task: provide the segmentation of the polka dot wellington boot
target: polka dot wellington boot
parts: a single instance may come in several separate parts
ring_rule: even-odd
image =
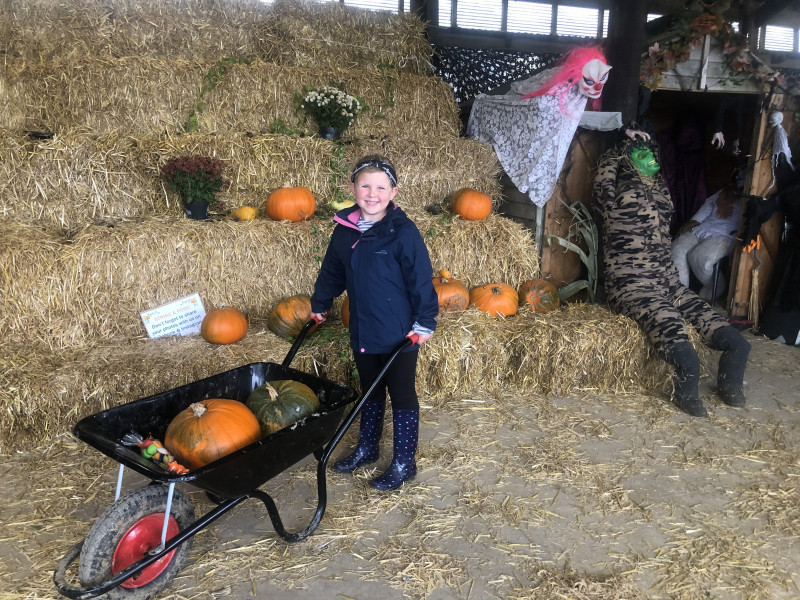
[[[379,444],[382,433],[385,405],[385,398],[372,399],[365,402],[360,412],[360,425],[359,438],[356,448],[351,454],[335,463],[333,467],[336,472],[343,473],[350,473],[359,467],[375,462],[379,457]]]
[[[393,490],[399,488],[403,482],[413,479],[417,472],[415,457],[418,439],[419,409],[397,409],[393,411],[394,453],[392,461],[387,470],[382,474],[369,482],[373,488],[381,490]]]

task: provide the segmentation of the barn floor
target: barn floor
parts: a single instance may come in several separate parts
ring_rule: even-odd
[[[572,397],[537,397],[515,391],[505,398],[455,397],[439,409],[423,409],[418,479],[397,493],[379,494],[365,484],[372,471],[358,470],[355,476],[328,475],[328,511],[316,532],[304,542],[288,546],[274,532],[261,503],[248,501],[196,536],[189,561],[162,598],[266,598],[282,600],[544,598],[599,599],[642,598],[784,599],[800,597],[800,349],[746,333],[753,346],[747,377],[748,408],[737,410],[722,405],[713,393],[713,371],[703,379],[702,390],[711,418],[697,420],[674,410],[665,397],[597,395],[591,391]],[[0,466],[2,518],[0,538],[0,598],[55,598],[52,581],[53,566],[69,547],[85,537],[94,519],[111,503],[117,465],[68,436],[36,451],[8,455]],[[316,501],[314,461],[308,460],[266,483],[289,527],[304,528]],[[202,492],[190,492],[198,515],[212,507]],[[126,483],[130,489],[143,484],[134,474]],[[349,433],[337,457],[353,439]]]

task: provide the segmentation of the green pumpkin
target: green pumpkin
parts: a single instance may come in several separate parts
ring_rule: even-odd
[[[308,386],[300,382],[292,380],[276,380],[264,384],[256,388],[248,397],[245,404],[255,415],[261,427],[262,434],[266,436],[286,427],[320,410],[320,403],[314,391]]]

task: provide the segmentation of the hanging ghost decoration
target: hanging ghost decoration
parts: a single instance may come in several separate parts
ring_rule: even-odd
[[[478,141],[492,145],[505,172],[521,192],[526,193],[534,204],[541,207],[551,197],[575,132],[582,118],[587,102],[591,102],[594,109],[600,109],[599,100],[611,69],[599,47],[579,47],[570,50],[554,68],[546,70],[528,79],[512,84],[509,93],[502,95],[481,94],[475,98],[467,127],[468,136]],[[612,130],[621,126],[618,113],[612,113],[616,116],[608,122],[595,125],[596,129]]]
[[[769,125],[775,128],[775,132],[773,146],[773,157],[772,159],[773,169],[778,166],[780,159],[780,155],[783,154],[789,167],[794,170],[792,162],[792,154],[789,146],[787,133],[782,125],[783,117],[783,112],[772,112],[769,117]]]

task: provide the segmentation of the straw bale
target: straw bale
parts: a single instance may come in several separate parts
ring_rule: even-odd
[[[262,208],[267,195],[279,187],[305,186],[312,190],[322,211],[336,190],[348,195],[347,177],[333,168],[340,151],[338,146],[316,136],[306,137],[278,134],[252,135],[224,131],[214,135],[198,133],[175,135],[148,134],[143,136],[123,135],[120,131],[99,135],[82,129],[55,135],[51,140],[35,140],[0,129],[0,218],[37,223],[69,231],[91,223],[156,215],[180,216],[182,209],[178,195],[166,190],[159,178],[159,169],[170,158],[186,154],[214,155],[227,163],[225,175],[233,185],[222,190],[218,197],[230,210],[246,204]],[[406,137],[377,140],[360,139],[346,146],[343,169],[347,170],[362,155],[377,152],[387,153],[397,165],[402,190],[398,200],[404,208],[422,208],[431,204],[441,206],[455,190],[465,185],[481,189],[499,200],[498,163],[491,147],[461,138]]]
[[[362,98],[368,109],[363,111],[343,134],[345,139],[368,136],[399,136],[408,131],[424,132],[431,137],[458,137],[461,127],[459,112],[451,87],[439,78],[389,70],[373,73],[339,67],[329,68],[283,66],[256,60],[248,64],[232,64],[216,87],[206,95],[204,109],[198,116],[200,131],[213,132],[231,129],[266,133],[276,119],[307,134],[317,133],[316,124],[306,119],[295,104],[295,94],[303,92],[305,86],[315,87],[338,83],[346,92]]]
[[[0,455],[13,448],[35,447],[57,435],[69,432],[77,420],[94,413],[244,365],[257,362],[283,362],[291,343],[274,335],[261,324],[251,324],[247,336],[235,344],[222,346],[206,343],[199,335],[150,339],[142,337],[123,343],[100,342],[90,348],[30,353],[30,344],[0,340]],[[352,359],[341,361],[342,350],[347,344],[345,330],[340,326],[324,335],[310,334],[290,366],[312,374],[349,385],[353,377]]]
[[[169,211],[168,198],[158,191],[160,184],[131,161],[131,151],[135,140],[115,133],[97,137],[84,131],[74,131],[45,140],[35,141],[23,136],[0,131],[0,147],[4,159],[0,168],[0,212],[5,220],[34,223],[56,229],[73,230],[89,223],[110,219],[136,217]]]
[[[140,221],[123,221],[87,226],[63,244],[51,244],[46,261],[35,236],[31,244],[9,245],[5,251],[10,278],[25,280],[24,284],[3,287],[7,303],[18,308],[18,314],[1,318],[10,339],[31,339],[53,348],[84,346],[114,338],[131,339],[144,334],[139,312],[198,292],[207,307],[218,305],[234,305],[254,319],[266,319],[273,305],[281,298],[299,293],[310,293],[334,223],[325,217],[294,224],[261,218],[244,224],[226,219],[198,222],[187,219],[152,218]],[[516,286],[538,273],[537,254],[528,232],[519,225],[496,215],[480,224],[453,218],[449,224],[440,224],[440,219],[423,212],[412,216],[420,228],[437,268],[448,268],[461,279],[475,285],[498,279]],[[29,227],[8,223],[3,226],[11,239],[15,231],[34,231]],[[27,274],[28,262],[34,259],[42,267],[33,274]],[[505,249],[502,253],[490,251],[499,244]]]
[[[262,209],[269,194],[279,187],[308,187],[322,206],[331,194],[332,186],[331,156],[333,151],[331,143],[318,137],[287,136],[280,134],[252,135],[244,133],[222,132],[215,135],[196,133],[177,135],[150,135],[137,140],[130,158],[134,168],[142,170],[152,182],[158,182],[160,167],[173,157],[195,154],[215,156],[226,163],[224,175],[232,184],[220,191],[218,197],[228,210],[247,204]],[[174,204],[179,199],[159,182],[150,188],[158,195],[171,197]]]
[[[246,204],[262,207],[267,195],[278,187],[303,185],[310,188],[319,197],[330,189],[330,143],[319,138],[303,138],[280,135],[250,136],[243,134],[208,135],[202,134],[129,136],[113,133],[97,135],[84,131],[73,131],[38,142],[0,130],[0,153],[4,159],[0,168],[0,213],[3,219],[39,223],[50,227],[71,230],[93,223],[158,215],[179,216],[183,211],[178,195],[167,190],[159,178],[160,167],[170,158],[186,154],[214,155],[227,163],[225,175],[233,184],[222,190],[218,196],[230,210]]]
[[[225,56],[254,56],[256,51],[253,33],[254,27],[265,16],[266,6],[258,0],[151,0],[147,2],[120,0],[109,2],[93,0],[79,2],[52,0],[9,0],[0,18],[0,30],[6,28],[9,33],[0,52],[34,62],[46,61],[58,58],[78,58],[86,56],[140,56],[205,60],[213,61]]]
[[[24,117],[23,128],[27,130],[62,131],[82,127],[103,133],[121,128],[129,133],[180,132],[199,103],[198,120],[200,131],[215,132],[228,130],[268,133],[276,118],[306,134],[316,133],[316,125],[297,112],[294,94],[303,92],[305,86],[320,86],[338,82],[347,92],[362,97],[367,107],[346,132],[348,137],[368,135],[397,135],[409,131],[424,131],[428,135],[458,137],[461,126],[458,110],[451,87],[441,79],[396,71],[365,73],[360,70],[281,66],[257,60],[248,63],[228,63],[216,86],[201,95],[206,76],[217,63],[193,60],[140,57],[89,56],[32,63],[17,59],[8,60],[3,73],[9,115],[3,115],[0,126],[9,129]]]
[[[256,44],[263,60],[285,65],[331,69],[342,67],[360,70],[372,70],[384,65],[422,75],[431,74],[432,47],[425,37],[424,24],[416,15],[410,13],[396,14],[364,10],[335,3],[322,3],[303,0],[276,0],[270,8],[267,15],[255,30]]]
[[[0,287],[0,330],[8,337],[12,331],[23,332],[30,332],[33,327],[41,326],[43,320],[35,318],[37,314],[47,313],[48,300],[38,289],[41,284],[51,273],[62,247],[61,238],[36,226],[3,222],[0,226],[0,262],[2,274],[2,283]]]
[[[129,133],[180,131],[198,99],[204,76],[212,65],[195,61],[140,57],[85,56],[72,59],[59,59],[35,64],[14,58],[6,63],[5,75],[8,102],[24,112],[23,128],[27,130],[60,132],[83,127],[101,133],[123,129]],[[0,126],[10,128],[20,120],[17,113],[1,117]]]
[[[122,404],[252,362],[280,362],[289,348],[289,344],[269,333],[249,334],[241,343],[231,346],[217,346],[206,343],[198,336],[161,338],[156,340],[138,339],[126,344],[100,344],[90,349],[61,351],[53,354],[42,352],[31,354],[25,344],[3,343],[0,347],[0,414],[0,451],[6,452],[13,447],[30,447],[58,434],[68,432],[79,418]]]
[[[578,304],[543,315],[523,312],[505,319],[491,316],[474,309],[440,315],[437,333],[427,344],[420,358],[418,376],[421,392],[428,396],[441,398],[478,390],[490,396],[498,396],[514,387],[540,394],[566,394],[580,391],[617,392],[640,390],[667,390],[672,372],[657,356],[647,338],[633,321],[600,306]]]
[[[29,291],[34,300],[28,308],[25,323],[31,327],[10,329],[7,336],[13,340],[33,339],[54,348],[85,346],[117,338],[123,340],[137,338],[145,333],[138,313],[198,292],[207,308],[222,305],[236,306],[252,319],[266,319],[274,303],[286,296],[311,291],[331,225],[305,222],[291,225],[262,219],[244,224],[230,220],[198,222],[187,219],[151,219],[143,222],[127,222],[109,226],[92,225],[79,232],[62,250],[48,275],[40,278]],[[13,298],[14,303],[22,304],[26,298]]]
[[[436,216],[423,211],[409,210],[408,214],[418,227],[428,248],[435,274],[442,270],[449,270],[453,277],[461,281],[469,288],[489,283],[502,282],[518,288],[521,283],[539,275],[539,255],[530,231],[523,226],[499,215],[492,215],[483,221],[469,221],[447,214]]]
[[[504,395],[518,391],[533,394],[669,390],[670,368],[660,360],[634,322],[598,306],[576,305],[546,315],[522,314],[506,319],[492,317],[475,309],[440,315],[437,331],[420,354],[417,375],[418,391],[426,404],[442,409],[454,396],[486,397],[491,405],[500,402]],[[31,447],[68,430],[80,417],[252,362],[281,362],[290,346],[266,329],[262,320],[250,319],[251,326],[243,341],[227,346],[209,345],[198,336],[172,337],[150,340],[142,336],[125,341],[98,340],[89,348],[48,351],[42,348],[32,354],[28,342],[6,338],[0,345],[0,453],[12,446]],[[296,368],[358,389],[348,335],[338,318],[332,317],[323,329],[309,337],[292,365]]]

